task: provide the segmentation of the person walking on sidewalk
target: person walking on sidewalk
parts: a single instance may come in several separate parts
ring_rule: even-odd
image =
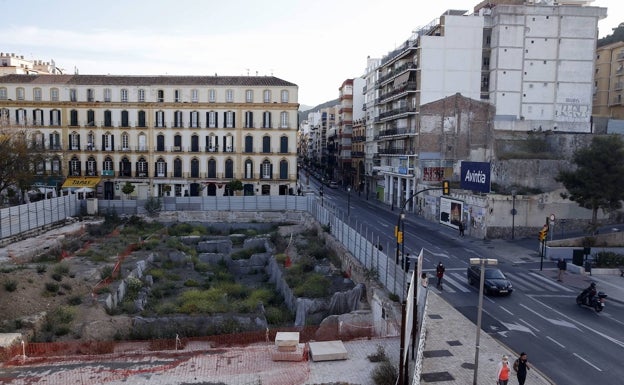
[[[504,354],[501,361],[498,365],[497,376],[497,385],[507,385],[508,383],[510,370],[509,365],[508,357]]]
[[[527,356],[525,352],[521,352],[519,358],[514,361],[513,368],[516,373],[517,373],[517,377],[519,385],[524,385],[526,380],[527,372],[530,368],[530,365],[528,363]]]
[[[564,259],[560,258],[559,258],[557,263],[558,271],[557,281],[562,282],[563,275],[565,270],[567,269],[567,265]]]
[[[459,236],[462,237],[464,237],[464,224],[461,220],[458,225],[459,232]]]
[[[445,269],[444,265],[440,261],[436,268],[437,284],[437,288],[441,290],[443,290],[442,285],[442,280],[444,275]]]

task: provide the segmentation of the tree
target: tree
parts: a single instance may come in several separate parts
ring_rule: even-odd
[[[239,191],[243,190],[243,185],[241,181],[239,180],[233,180],[229,182],[227,186],[229,193],[229,195],[233,195],[235,191]]]
[[[572,162],[577,168],[570,171],[560,171],[555,180],[563,184],[568,193],[561,196],[576,202],[582,207],[592,210],[592,225],[595,229],[597,225],[597,213],[599,208],[606,212],[622,208],[621,202],[624,198],[624,191],[621,187],[624,179],[624,143],[619,135],[610,135],[606,136],[595,136],[589,146],[578,150],[573,154]]]
[[[0,193],[9,189],[19,189],[23,195],[32,185],[35,179],[35,165],[45,161],[45,157],[42,149],[34,142],[29,146],[26,133],[21,131],[4,128],[0,132]]]
[[[134,192],[135,188],[135,187],[132,183],[128,182],[126,182],[124,186],[122,188],[122,192],[128,196]]]

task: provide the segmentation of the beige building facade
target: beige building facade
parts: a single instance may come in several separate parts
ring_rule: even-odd
[[[244,195],[287,195],[296,191],[297,171],[297,135],[298,86],[273,76],[131,76],[77,75],[29,75],[13,74],[0,76],[0,113],[3,125],[25,130],[33,143],[47,150],[49,157],[45,164],[35,165],[37,177],[67,177],[64,186],[76,186],[83,182],[91,185],[95,197],[110,199],[125,198],[121,188],[128,182],[136,187],[133,195],[141,199],[150,196],[212,196],[229,194],[228,183],[235,180],[242,181]]]

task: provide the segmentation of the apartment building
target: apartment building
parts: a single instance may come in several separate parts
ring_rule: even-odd
[[[284,195],[296,192],[297,170],[297,130],[298,86],[273,76],[147,76],[75,75],[30,75],[14,74],[0,76],[0,114],[4,126],[25,130],[34,144],[49,151],[49,160],[34,167],[38,176],[54,176],[66,178],[64,187],[84,186],[92,189],[96,197],[113,200],[123,197],[122,186],[129,182],[135,186],[135,195],[142,199],[148,196],[212,196],[229,194],[228,181],[241,180],[246,195]]]
[[[616,129],[619,133],[624,131],[624,42],[616,42],[597,48],[595,57],[596,65],[594,82],[593,109],[594,125],[598,127],[602,127],[601,132],[612,132]]]
[[[28,59],[25,59],[23,55],[15,55],[15,53],[8,53],[0,52],[0,75],[9,74],[60,74],[63,72],[58,68],[57,68],[53,60],[49,62],[38,60],[33,61]]]

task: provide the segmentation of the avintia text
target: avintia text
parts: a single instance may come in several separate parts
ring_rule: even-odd
[[[469,182],[484,184],[486,183],[486,174],[479,170],[480,171],[472,171],[472,173],[469,169],[466,173],[464,181]]]

